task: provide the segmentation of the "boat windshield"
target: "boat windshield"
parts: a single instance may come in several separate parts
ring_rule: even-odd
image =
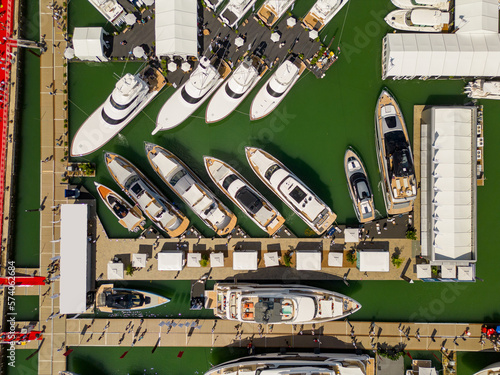
[[[389,129],[395,128],[397,125],[397,117],[395,116],[389,116],[384,118],[386,125]]]
[[[270,84],[267,84],[266,87],[266,91],[273,97],[278,98],[283,95],[283,92],[280,93],[273,90],[270,86]]]
[[[280,169],[280,166],[278,164],[274,164],[268,168],[265,173],[265,178],[268,180],[270,180],[272,176],[276,171]]]
[[[112,206],[113,210],[113,211],[118,217],[123,218],[127,215],[128,211],[126,207],[118,202],[117,202]]]
[[[396,150],[400,149],[407,148],[407,141],[404,133],[402,130],[400,130],[385,133],[384,137],[386,150],[386,156],[388,157],[392,155]]]
[[[236,194],[235,198],[245,207],[253,214],[255,214],[263,207],[261,199],[257,196],[246,186],[240,188]]]
[[[113,98],[113,96],[110,96],[110,102],[113,107],[119,110],[122,110],[127,108],[133,103],[135,98],[133,99],[129,102],[125,104],[118,104]]]
[[[188,103],[191,104],[195,104],[199,102],[203,97],[204,95],[200,97],[196,98],[193,97],[188,94],[188,93],[184,86],[181,90],[181,95],[184,100]]]
[[[143,295],[136,293],[125,291],[121,291],[116,293],[110,292],[106,294],[106,307],[114,308],[119,309],[128,309],[135,308],[143,306],[147,302]]]
[[[144,190],[140,184],[138,183],[137,183],[133,185],[130,190],[137,196],[139,196],[142,191]]]
[[[357,197],[361,200],[366,199],[371,197],[371,193],[367,181],[365,177],[362,173],[356,173],[351,176],[350,181],[356,192]]]
[[[224,179],[224,180],[222,185],[225,190],[228,190],[229,186],[235,181],[239,179],[238,178],[236,175],[232,174],[228,176]]]
[[[228,96],[232,98],[237,99],[243,96],[244,95],[244,91],[243,93],[237,93],[232,90],[229,86],[229,84],[225,85],[225,91]]]
[[[300,203],[307,195],[307,193],[302,190],[299,186],[297,186],[288,194],[298,203]]]
[[[179,180],[187,174],[187,173],[183,168],[176,173],[174,175],[170,180],[170,184],[173,186],[175,186]]]
[[[414,174],[414,169],[413,164],[411,160],[410,152],[408,148],[403,148],[405,149],[400,149],[395,151],[393,155],[393,174],[398,177],[402,177],[412,175]]]

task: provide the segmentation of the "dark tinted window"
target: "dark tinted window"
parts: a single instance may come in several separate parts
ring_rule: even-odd
[[[225,89],[226,94],[232,98],[236,99],[241,97],[245,94],[243,93],[236,93],[233,91],[231,89],[228,84],[227,86],[226,84]]]
[[[194,98],[188,94],[184,86],[181,91],[181,95],[183,99],[187,102],[191,104],[195,104],[199,102],[203,97],[203,96],[198,98]]]
[[[275,91],[271,88],[269,84],[267,84],[266,87],[267,92],[272,96],[277,98],[281,96],[284,93],[279,93]]]
[[[298,203],[299,203],[308,195],[298,186],[297,186],[290,192],[290,196]]]
[[[280,168],[278,164],[275,164],[270,167],[269,167],[265,173],[265,178],[269,180],[270,180],[271,176]]]
[[[385,120],[386,124],[388,128],[395,128],[397,124],[397,120],[396,116],[389,116],[391,117],[386,117]]]
[[[229,187],[233,181],[238,180],[237,176],[233,174],[228,176],[227,176],[224,180],[222,185],[224,189],[228,190]]]
[[[181,169],[181,170],[174,174],[174,175],[170,180],[170,184],[174,186],[175,186],[178,181],[184,176],[187,174],[185,170],[183,169]]]
[[[134,99],[128,103],[126,104],[119,104],[115,102],[112,96],[110,98],[110,102],[113,107],[121,110],[124,109],[128,108],[134,101]]]

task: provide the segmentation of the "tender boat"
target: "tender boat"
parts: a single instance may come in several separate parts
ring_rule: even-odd
[[[266,232],[271,236],[279,230],[283,225],[285,221],[284,217],[273,207],[271,203],[262,196],[244,177],[228,164],[216,158],[205,156],[204,161],[207,172],[214,183],[222,192],[231,199],[233,203],[239,207],[257,226]]]
[[[228,76],[231,70],[228,64],[223,60],[216,58],[211,61],[203,56],[200,60],[198,66],[192,73],[187,81],[178,89],[174,93],[163,106],[160,111],[157,118],[156,127],[152,133],[154,135],[159,131],[171,129],[179,125],[185,120],[209,98]]]
[[[258,10],[257,15],[268,27],[272,27],[284,14],[290,6],[294,4],[295,0],[266,0],[263,4]]]
[[[233,28],[237,27],[238,23],[245,14],[250,11],[256,0],[229,0],[229,1],[220,13],[219,16],[223,24]]]
[[[210,101],[206,110],[206,122],[211,123],[219,121],[223,119],[233,112],[239,105],[244,100],[257,84],[268,69],[262,59],[254,55],[244,59],[239,65],[224,84],[219,88]]]
[[[305,71],[305,65],[303,61],[295,55],[290,55],[277,69],[265,84],[261,88],[255,97],[251,105],[250,112],[250,120],[256,120],[260,119],[271,113],[280,103],[288,93],[304,71]]]
[[[107,207],[114,215],[122,226],[132,232],[136,232],[140,229],[142,229],[145,223],[145,219],[142,215],[141,211],[136,206],[132,207],[129,203],[118,194],[109,188],[97,182],[94,182],[99,195]]]
[[[136,167],[123,157],[113,153],[107,152],[104,156],[106,165],[110,174],[123,191],[135,202],[152,222],[167,233],[171,237],[177,237],[186,231],[189,225],[189,221],[182,212],[175,208],[159,190],[155,188],[152,184]]]
[[[500,375],[500,362],[496,362],[475,373],[474,375]]]
[[[154,308],[167,303],[170,302],[170,299],[151,293],[137,290],[122,288],[114,288],[112,284],[105,284],[100,286],[96,293],[96,307],[99,311],[109,313],[120,311],[134,311]]]
[[[309,11],[303,20],[303,25],[310,30],[314,30],[321,31],[331,20],[343,7],[349,0],[318,0]]]
[[[378,99],[375,114],[376,141],[377,157],[383,188],[383,193],[387,214],[392,215],[410,212],[413,207],[413,202],[416,198],[417,192],[413,158],[409,138],[403,116],[397,102],[387,89],[384,89]]]
[[[327,353],[319,354],[297,353],[288,353],[284,354],[278,353],[270,353],[260,355],[240,358],[213,367],[204,375],[223,375],[227,374],[252,375],[362,375],[375,374],[375,361],[365,354],[361,355],[342,353]]]
[[[323,233],[332,226],[337,216],[328,206],[324,203],[296,176],[289,170],[277,159],[263,150],[257,148],[245,147],[246,157],[251,167],[258,177],[293,211],[313,230],[319,235]]]
[[[172,191],[210,228],[215,231],[218,235],[223,236],[229,234],[235,227],[237,220],[236,216],[216,197],[194,172],[175,155],[162,147],[151,143],[145,142],[145,147],[148,159],[152,167],[159,176]]]
[[[118,81],[112,93],[106,100],[81,126],[73,138],[70,153],[71,156],[83,156],[91,153],[97,150],[103,146],[114,137],[142,111],[147,106],[166,84],[164,76],[155,68],[148,66],[141,73],[134,75],[127,73]]]
[[[371,190],[366,170],[360,158],[351,147],[346,150],[344,158],[344,165],[348,186],[350,196],[353,202],[354,209],[359,222],[364,223],[371,221],[375,219],[375,211],[372,191]]]
[[[427,8],[438,9],[444,11],[448,11],[450,7],[450,1],[446,0],[391,0],[393,4],[397,7],[401,9]]]
[[[482,79],[478,79],[473,82],[468,83],[464,90],[468,97],[472,98],[481,99],[493,99],[500,100],[500,81],[487,81]]]
[[[450,13],[434,9],[416,8],[414,9],[394,10],[384,18],[388,25],[398,30],[420,32],[440,32],[448,30],[450,21]]]
[[[271,324],[305,324],[322,323],[334,320],[343,319],[359,310],[361,306],[358,302],[342,294],[308,286],[298,285],[287,285],[241,284],[215,283],[213,291],[205,291],[205,300],[208,308],[212,308],[216,317],[248,323]]]

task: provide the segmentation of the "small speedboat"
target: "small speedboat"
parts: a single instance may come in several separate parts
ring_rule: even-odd
[[[272,206],[270,202],[263,197],[244,177],[228,164],[216,158],[205,156],[204,161],[207,172],[215,185],[233,201],[254,223],[271,236],[281,228],[285,221],[284,217]]]
[[[258,120],[268,115],[278,106],[294,85],[305,70],[305,64],[297,55],[290,55],[277,69],[265,84],[261,88],[253,100],[250,110],[250,120]]]
[[[322,30],[331,20],[342,8],[349,0],[317,0],[316,2],[303,19],[303,23],[305,27],[309,29],[318,31]]]
[[[263,150],[257,148],[247,147],[245,149],[247,160],[255,173],[261,180],[270,189],[315,232],[320,235],[332,226],[337,216],[331,209],[296,176],[277,159]]]
[[[500,100],[500,81],[487,81],[483,79],[478,79],[474,81],[469,83],[468,83],[464,90],[468,97],[478,99],[491,99]]]
[[[415,8],[413,9],[395,10],[389,13],[385,18],[387,24],[397,30],[421,32],[441,32],[449,27],[450,19],[450,13],[434,9],[427,9]]]
[[[257,15],[268,27],[271,27],[284,15],[288,8],[294,4],[295,0],[266,0],[258,10]]]
[[[171,300],[153,293],[143,291],[124,288],[114,288],[112,284],[102,284],[96,292],[96,307],[99,311],[109,313],[120,311],[134,311],[154,308],[167,303]]]
[[[174,154],[160,146],[146,142],[145,147],[148,160],[155,171],[168,187],[211,229],[221,236],[228,235],[234,228],[238,219],[210,190],[195,173]]]
[[[136,206],[132,207],[129,203],[118,194],[109,188],[97,182],[94,182],[99,195],[108,208],[118,220],[121,225],[132,232],[136,232],[140,229],[142,229],[145,223],[145,219],[142,215],[140,211]]]
[[[354,151],[352,148],[347,148],[344,158],[344,165],[350,197],[353,202],[354,209],[359,222],[364,223],[371,221],[375,219],[375,211],[374,207],[373,196],[367,174],[364,166],[359,156]]]
[[[450,0],[391,0],[393,4],[397,7],[401,9],[427,8],[437,9],[444,11],[448,11],[450,7]]]
[[[231,28],[237,27],[239,22],[246,13],[249,12],[253,5],[255,4],[256,0],[229,0],[226,5],[220,13],[219,16],[223,23]]]

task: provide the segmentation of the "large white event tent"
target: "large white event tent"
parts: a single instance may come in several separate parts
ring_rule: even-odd
[[[498,33],[499,30],[498,21],[499,23],[498,0],[455,0],[454,12],[455,16],[455,33]]]
[[[75,27],[73,35],[73,44],[75,56],[81,60],[89,61],[102,62],[109,61],[104,55],[104,48],[105,44],[104,39],[104,29],[100,27],[91,27],[85,28]]]

